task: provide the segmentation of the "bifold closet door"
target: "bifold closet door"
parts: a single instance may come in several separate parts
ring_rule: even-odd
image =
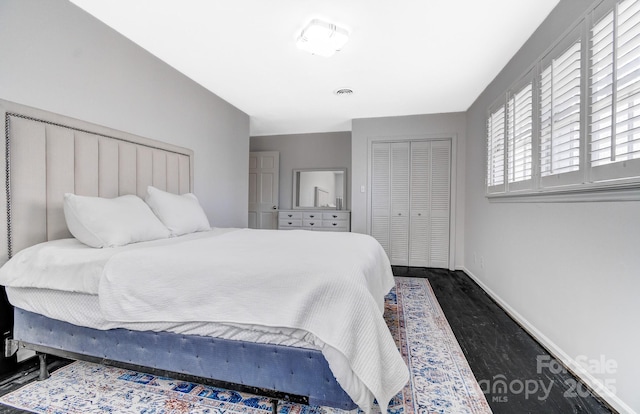
[[[408,265],[409,237],[409,163],[410,145],[407,141],[398,143],[374,143],[372,147],[372,208],[371,235],[379,241],[393,265]]]
[[[391,257],[390,250],[390,235],[391,197],[390,191],[391,185],[391,145],[388,143],[375,143],[372,145],[371,158],[371,223],[370,228],[371,236],[375,238],[379,242],[386,252],[388,257]]]
[[[435,141],[431,143],[431,185],[430,190],[429,265],[431,267],[449,268],[450,225],[450,215],[451,207],[450,203],[451,193],[451,141]]]
[[[430,219],[429,215],[430,211],[431,167],[431,146],[430,142],[415,142],[411,144],[410,165],[411,169],[410,190],[410,206],[411,210],[410,217],[410,246],[408,258],[409,266],[426,267],[430,265],[428,256],[430,241]]]
[[[451,148],[450,141],[420,141],[411,143],[411,161],[410,165],[411,179],[410,193],[411,197],[410,210],[411,214],[409,248],[409,266],[449,268],[450,173]]]
[[[399,143],[391,143],[391,187],[390,191],[391,195],[390,199],[391,205],[390,228],[390,259],[393,264],[404,266],[410,265],[408,259],[409,251],[410,215],[409,201],[410,195],[410,173],[409,168],[410,146],[410,142],[401,142]]]
[[[450,166],[451,151],[450,140],[442,141],[428,141],[396,142],[392,143],[378,142],[372,144],[371,235],[379,241],[387,253],[393,265],[449,268]]]

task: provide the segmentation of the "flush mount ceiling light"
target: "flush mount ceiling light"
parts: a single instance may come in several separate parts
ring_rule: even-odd
[[[296,44],[299,49],[304,50],[315,55],[326,57],[330,57],[337,51],[341,50],[348,40],[348,31],[335,25],[318,19],[314,19],[304,28],[299,37]]]
[[[350,88],[342,88],[335,90],[334,93],[339,96],[349,96],[353,94],[355,92]]]

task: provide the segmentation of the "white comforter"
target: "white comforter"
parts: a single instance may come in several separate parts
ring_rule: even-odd
[[[408,371],[382,317],[384,296],[394,284],[387,257],[379,244],[369,236],[352,233],[329,233],[298,231],[243,230],[218,231],[172,242],[155,243],[153,248],[132,248],[112,254],[102,250],[100,270],[90,267],[89,276],[82,278],[61,277],[66,290],[92,293],[97,287],[102,311],[106,319],[120,322],[195,321],[261,325],[289,330],[296,329],[310,332],[316,346],[321,349],[341,386],[363,410],[369,412],[374,396],[385,413],[387,402],[408,382]],[[51,287],[50,277],[35,277],[36,281],[15,276],[10,270],[12,259],[0,272],[0,283],[20,287]],[[350,370],[333,368],[348,366]]]

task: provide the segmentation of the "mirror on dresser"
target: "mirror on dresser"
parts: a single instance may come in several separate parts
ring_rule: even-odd
[[[293,209],[324,209],[341,210],[346,209],[346,188],[347,184],[346,177],[346,168],[317,168],[313,169],[293,169]]]
[[[292,230],[296,229],[328,231],[350,231],[350,211],[346,210],[347,206],[346,194],[347,188],[346,168],[318,168],[314,169],[293,169],[293,197],[292,210],[279,210],[278,215],[278,228],[282,230]]]

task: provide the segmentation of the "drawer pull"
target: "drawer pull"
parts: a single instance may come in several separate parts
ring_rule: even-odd
[[[313,223],[310,223],[311,227],[312,226],[316,223],[311,222]]]
[[[288,225],[292,225],[292,222],[288,222]]]
[[[339,217],[336,215],[331,216],[334,218],[335,218]]]
[[[291,218],[292,216],[292,214],[288,214],[288,217]]]
[[[311,215],[308,217],[313,218],[315,217],[315,215]]]
[[[333,222],[335,223],[332,223],[333,226],[337,226],[337,223]]]

